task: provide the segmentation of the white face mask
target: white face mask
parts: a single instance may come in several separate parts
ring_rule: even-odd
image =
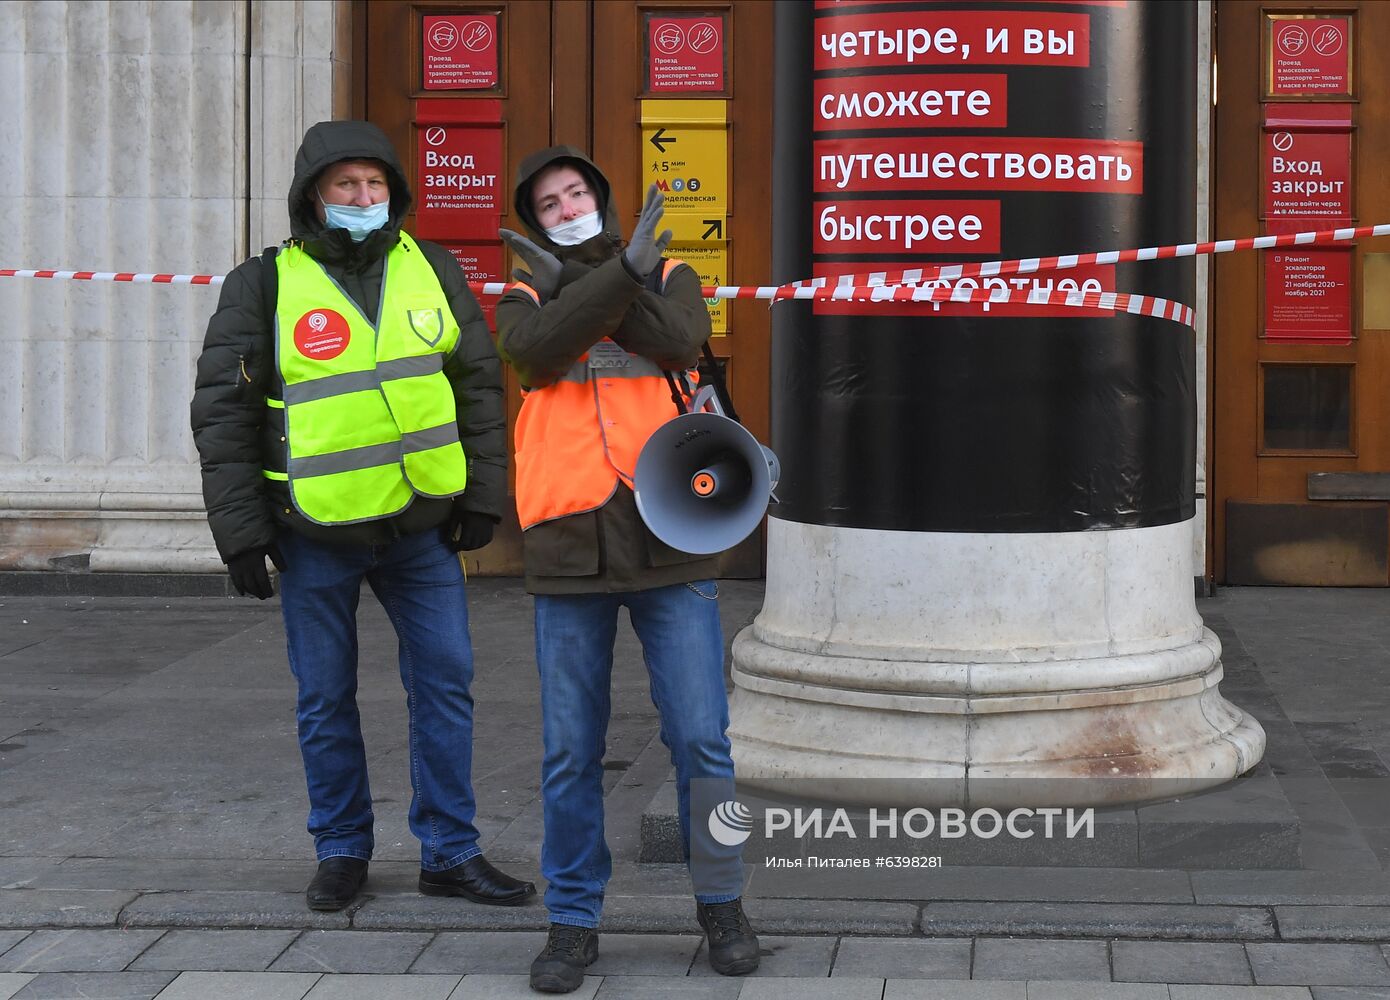
[[[600,213],[596,211],[560,224],[545,230],[548,237],[556,244],[562,246],[572,246],[577,245],[599,234],[602,230]]]

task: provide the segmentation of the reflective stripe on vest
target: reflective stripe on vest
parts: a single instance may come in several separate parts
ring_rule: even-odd
[[[607,502],[621,481],[630,487],[638,455],[652,432],[677,414],[665,374],[653,361],[626,352],[606,337],[575,362],[554,384],[527,391],[516,425],[516,496],[519,519],[523,530],[548,520],[597,509]],[[678,374],[678,380],[692,385],[697,377],[694,371]],[[682,262],[668,260],[663,272],[663,279]]]
[[[456,344],[460,332],[436,274],[413,240],[404,233],[385,259],[377,326],[373,327],[357,306],[316,260],[294,245],[281,250],[276,259],[279,287],[276,314],[277,357],[284,390],[288,482],[295,507],[309,520],[323,524],[345,524],[388,517],[403,510],[416,494],[442,498],[462,493],[466,483],[466,460],[458,436],[454,392],[442,372],[443,360]]]

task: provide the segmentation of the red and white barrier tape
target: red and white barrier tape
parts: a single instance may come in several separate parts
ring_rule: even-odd
[[[1114,292],[1100,292],[987,289],[925,284],[921,285],[839,285],[824,287],[794,289],[795,294],[776,296],[777,300],[799,300],[927,303],[932,302],[1049,305],[1109,313],[1116,311],[1167,319],[1192,327],[1195,321],[1194,309],[1184,304],[1160,297]]]
[[[722,299],[930,302],[1057,305],[1091,311],[1119,311],[1168,319],[1192,326],[1195,312],[1186,305],[1157,297],[1122,293],[1066,292],[996,288],[969,288],[938,283],[967,278],[1050,272],[1094,264],[1113,264],[1295,246],[1317,246],[1390,235],[1389,224],[1125,250],[959,264],[925,265],[917,268],[819,277],[776,286],[703,286],[705,298]],[[0,269],[0,277],[38,278],[156,284],[221,285],[225,276],[31,269]],[[502,295],[510,285],[505,282],[469,282],[476,295]]]
[[[768,290],[774,294],[748,294],[743,290],[733,298],[792,298],[788,293],[775,294],[776,289],[812,287],[820,287],[830,284],[861,286],[884,285],[913,285],[937,279],[950,280],[974,277],[988,277],[1056,271],[1096,264],[1109,264],[1166,259],[1293,246],[1315,246],[1364,238],[1390,235],[1390,223],[1370,226],[1253,237],[1243,239],[1058,256],[957,264],[928,265],[896,271],[883,271],[806,279],[770,289],[756,289],[760,293]]]
[[[224,275],[189,275],[156,273],[105,272],[38,269],[0,269],[0,277],[44,278],[106,282],[124,282],[142,284],[184,284],[217,286],[223,283]]]

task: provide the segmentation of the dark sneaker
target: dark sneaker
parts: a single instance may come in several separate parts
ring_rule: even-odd
[[[583,927],[551,923],[546,944],[530,967],[530,987],[536,991],[550,993],[568,993],[577,989],[583,982],[586,968],[598,958],[598,935],[595,930]]]
[[[331,857],[320,862],[316,873],[306,890],[306,900],[309,908],[318,911],[335,911],[343,909],[356,897],[366,880],[368,865],[366,860],[349,857]]]
[[[535,894],[534,883],[514,878],[497,869],[481,855],[476,855],[467,861],[446,870],[433,872],[421,869],[418,884],[420,892],[433,896],[459,896],[480,904],[512,906],[520,905]]]
[[[740,898],[724,903],[697,903],[697,919],[706,936],[710,966],[719,974],[730,976],[745,975],[757,969],[760,962],[759,943],[743,910]]]

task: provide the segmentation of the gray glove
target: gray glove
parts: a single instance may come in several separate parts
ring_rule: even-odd
[[[654,182],[648,190],[643,208],[624,255],[627,264],[635,274],[645,277],[656,267],[672,237],[671,230],[663,230],[659,236],[654,235],[663,215],[664,196]]]
[[[519,280],[525,280],[543,301],[547,300],[555,293],[563,265],[555,256],[516,232],[504,228],[499,230],[499,237],[522,261],[531,275],[528,280],[521,271],[513,271],[513,277]]]

